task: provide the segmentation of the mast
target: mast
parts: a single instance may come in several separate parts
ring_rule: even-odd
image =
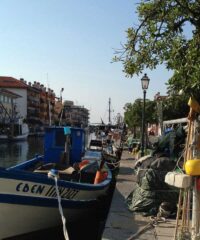
[[[50,101],[51,95],[51,91],[49,87],[48,88],[47,95],[48,93],[47,97],[48,103],[48,107],[49,121],[49,126],[53,125],[52,124],[51,113],[51,105]]]
[[[108,122],[110,125],[111,121],[111,106],[110,108],[111,104],[111,98],[109,98],[109,117]]]

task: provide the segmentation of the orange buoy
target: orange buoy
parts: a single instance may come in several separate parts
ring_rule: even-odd
[[[96,184],[100,183],[106,179],[108,175],[108,172],[106,172],[98,170],[96,173],[95,180],[94,179],[94,184]]]

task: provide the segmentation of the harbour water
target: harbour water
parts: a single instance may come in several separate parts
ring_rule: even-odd
[[[32,158],[37,154],[43,154],[44,150],[43,137],[36,137],[30,136],[27,141],[16,142],[4,143],[0,143],[0,167],[9,167]],[[69,226],[68,231],[71,240],[79,240],[85,239],[90,240],[100,240],[102,235],[105,224],[106,219],[114,188],[115,183],[114,182],[111,190],[110,188],[110,193],[105,203],[101,208],[101,211],[95,216],[86,216],[85,222],[76,222],[76,224]],[[62,225],[61,227],[56,228],[29,234],[21,237],[13,238],[19,240],[46,239],[51,240],[49,239],[64,240]]]
[[[0,145],[0,167],[9,167],[32,158],[37,154],[43,154],[44,148],[43,141],[43,137],[36,137],[32,136],[27,139],[29,140],[14,142],[1,142]]]

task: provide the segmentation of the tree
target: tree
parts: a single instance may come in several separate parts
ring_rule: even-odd
[[[141,123],[142,115],[143,103],[143,99],[136,99],[134,103],[133,104],[129,103],[126,104],[124,108],[125,112],[124,115],[124,119],[129,128],[133,129],[134,133],[136,132],[136,128],[139,127],[141,127],[142,121]],[[157,123],[156,110],[156,103],[155,101],[151,101],[147,99],[146,100],[146,112],[145,116],[146,120],[146,123]]]
[[[137,27],[127,29],[127,42],[123,45],[121,50],[116,51],[114,61],[122,61],[125,74],[129,77],[142,72],[146,68],[153,70],[160,64],[165,64],[167,69],[175,71],[172,77],[168,82],[168,86],[170,90],[176,93],[180,90],[182,90],[189,95],[192,95],[198,99],[199,98],[200,84],[200,4],[200,0],[142,0],[137,8],[139,24]],[[190,28],[190,34],[185,32]]]
[[[189,108],[188,103],[187,105],[189,99],[184,95],[185,96],[173,96],[173,95],[167,99],[163,101],[163,120],[170,120],[174,119],[183,118],[187,116],[189,112]]]

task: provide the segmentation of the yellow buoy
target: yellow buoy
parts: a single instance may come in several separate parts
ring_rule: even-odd
[[[190,175],[191,176],[200,176],[200,159],[190,159],[192,160],[187,160],[184,166],[184,167],[186,174]]]
[[[189,104],[190,108],[194,109],[192,110],[198,113],[200,113],[200,106],[198,102],[196,101],[197,100],[192,97],[191,96],[188,102],[188,106]]]

